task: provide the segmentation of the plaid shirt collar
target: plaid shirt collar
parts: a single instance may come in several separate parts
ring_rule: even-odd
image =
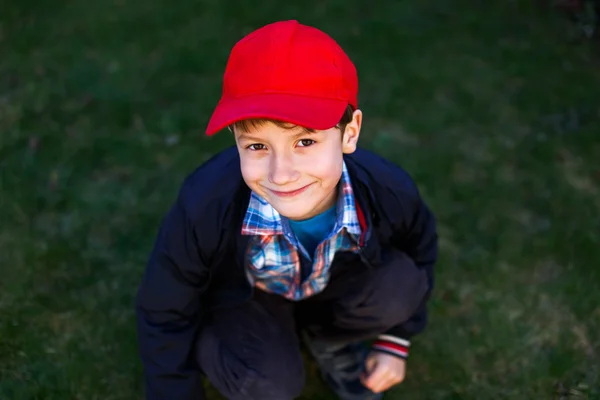
[[[283,222],[283,218],[269,203],[256,193],[252,192],[242,228],[242,235],[272,236],[277,235],[290,235],[289,228],[289,224]],[[337,217],[334,229],[336,233],[343,228],[349,233],[357,238],[361,236],[361,229],[357,213],[354,195],[348,171],[344,161],[342,171],[342,175],[338,189],[339,193],[336,207],[337,211]]]

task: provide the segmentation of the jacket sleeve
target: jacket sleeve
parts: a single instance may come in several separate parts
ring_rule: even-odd
[[[406,321],[390,329],[386,334],[408,341],[413,336],[422,332],[427,324],[427,304],[434,286],[434,268],[438,255],[438,238],[435,217],[417,191],[409,200],[402,202],[402,223],[395,227],[393,240],[395,247],[403,251],[413,260],[417,267],[425,271],[427,279],[427,290],[414,314]]]
[[[146,400],[201,400],[205,398],[202,385],[200,371],[195,360],[193,350],[199,326],[200,313],[199,304],[200,296],[208,283],[209,274],[200,252],[194,226],[187,213],[180,197],[164,218],[137,294],[136,307],[139,349],[144,369]]]

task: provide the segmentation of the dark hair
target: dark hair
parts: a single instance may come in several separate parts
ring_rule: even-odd
[[[256,128],[270,122],[283,129],[293,129],[297,127],[297,125],[287,122],[276,120],[255,118],[257,119],[247,119],[238,121],[229,126],[229,130],[235,130],[243,132],[247,132],[253,128]],[[348,105],[336,127],[343,133],[345,131],[346,125],[352,121],[354,109],[351,105]],[[307,132],[315,132],[315,130],[313,129],[302,127]]]

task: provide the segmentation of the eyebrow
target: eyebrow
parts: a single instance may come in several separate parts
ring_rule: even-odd
[[[251,135],[249,134],[243,133],[238,136],[238,141],[253,141],[260,142],[265,140]],[[318,131],[316,131],[312,132],[303,130],[300,132],[296,133],[292,135],[292,139],[296,139],[302,136],[309,135],[314,135],[318,133]]]
[[[251,141],[262,141],[258,138],[254,137],[250,135],[245,134],[241,134],[237,137],[238,141],[244,141],[242,140]]]

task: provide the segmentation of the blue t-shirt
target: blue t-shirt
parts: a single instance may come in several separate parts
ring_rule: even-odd
[[[328,210],[309,219],[300,221],[295,221],[289,220],[290,226],[299,241],[310,255],[312,258],[317,247],[328,235],[332,230],[336,222],[337,217],[336,210],[336,206],[335,205]]]

